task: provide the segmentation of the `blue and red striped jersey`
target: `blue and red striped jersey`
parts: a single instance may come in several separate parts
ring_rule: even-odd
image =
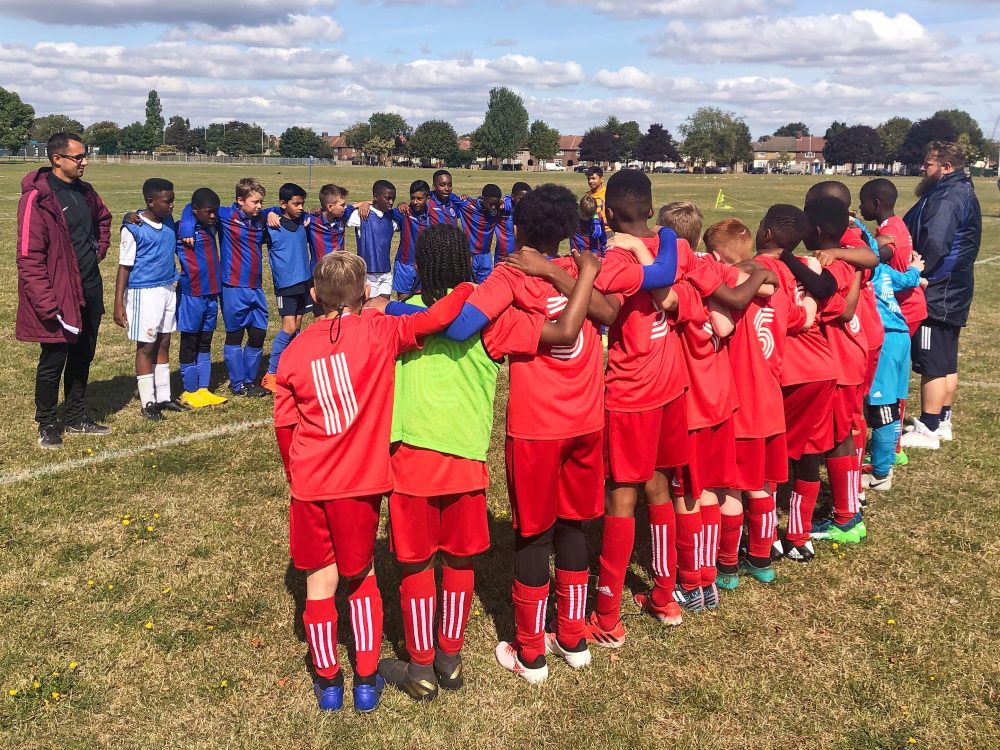
[[[332,252],[341,252],[345,250],[345,242],[347,221],[354,209],[352,205],[348,205],[343,216],[329,221],[322,210],[318,215],[314,215],[308,229],[308,235],[312,269],[326,255]]]
[[[603,257],[605,253],[607,244],[607,235],[600,217],[596,215],[590,219],[581,220],[577,231],[570,240],[571,247],[579,252],[589,251]]]
[[[176,245],[176,253],[180,262],[181,272],[179,278],[179,286],[182,293],[197,297],[219,293],[221,287],[220,264],[215,227],[207,229],[196,223],[194,227],[194,247],[189,247],[181,242],[179,235]]]
[[[463,228],[469,240],[472,255],[487,254],[491,252],[493,235],[500,216],[499,210],[496,214],[490,214],[483,205],[481,198],[472,198],[465,200],[459,198],[454,202],[461,212]]]
[[[218,214],[219,224],[219,243],[222,277],[223,283],[228,286],[256,289],[261,288],[264,226],[260,215],[252,218],[245,216],[235,203],[229,207],[220,207]]]
[[[456,225],[459,223],[459,214],[456,208],[456,203],[460,201],[457,195],[451,194],[448,201],[443,202],[432,192],[427,201],[427,208],[429,215],[429,225],[445,224]]]
[[[430,224],[430,213],[426,208],[420,213],[414,212],[411,205],[409,217],[405,215],[398,209],[393,209],[393,217],[400,227],[400,242],[396,257],[399,262],[412,265],[415,255],[415,245],[418,237]]]
[[[514,224],[514,207],[510,195],[505,195],[500,206],[499,216],[495,228],[496,245],[495,258],[496,263],[500,263],[509,255],[515,251]]]

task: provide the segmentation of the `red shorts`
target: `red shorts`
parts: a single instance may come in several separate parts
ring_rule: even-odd
[[[434,497],[475,492],[489,486],[489,473],[485,462],[438,452],[432,449],[422,448],[403,443],[394,443],[391,448],[391,462],[395,492],[416,497]]]
[[[788,461],[785,434],[781,433],[765,438],[736,438],[736,481],[730,488],[749,491],[761,490],[767,482],[778,484],[788,480]]]
[[[687,416],[686,393],[657,409],[640,412],[606,411],[605,429],[604,470],[605,476],[619,483],[643,483],[652,479],[655,469],[666,469],[683,466],[689,462],[689,440],[687,426]]]
[[[834,446],[839,445],[851,436],[855,423],[856,414],[859,408],[859,400],[861,392],[860,385],[836,385],[832,401]]]
[[[881,346],[873,349],[869,349],[867,355],[866,369],[862,386],[862,394],[867,394],[870,390],[874,379],[881,350]]]
[[[689,433],[690,460],[686,466],[672,471],[671,482],[672,490],[676,496],[685,494],[692,497],[699,497],[705,489],[732,487],[736,479],[735,423],[732,416],[717,426],[694,430]]]
[[[789,459],[796,460],[807,454],[824,454],[833,448],[833,402],[836,385],[834,380],[798,384],[782,388],[786,427],[786,441]]]
[[[400,563],[421,563],[440,551],[458,557],[469,557],[486,551],[490,546],[485,489],[472,492],[431,497],[419,497],[394,492],[389,499],[389,535],[390,547]]]
[[[590,520],[603,515],[602,432],[597,431],[586,435],[554,440],[532,440],[507,436],[505,444],[506,473],[513,525],[524,536],[535,536],[545,531],[553,525],[557,518],[567,520]]]
[[[354,577],[364,571],[373,561],[374,547],[378,526],[382,495],[373,495],[360,498],[345,498],[322,501],[302,501],[293,499],[290,504],[289,521],[290,554],[295,568],[303,570],[314,570],[336,563],[341,577]]]

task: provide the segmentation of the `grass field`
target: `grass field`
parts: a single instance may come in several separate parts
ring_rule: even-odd
[[[890,496],[873,498],[868,514],[869,540],[855,549],[821,547],[812,565],[779,564],[777,583],[767,588],[748,582],[726,596],[718,612],[690,618],[677,630],[664,630],[625,604],[629,643],[619,652],[596,651],[592,668],[579,674],[552,660],[550,681],[534,689],[496,667],[491,649],[513,629],[509,593],[512,545],[503,474],[501,416],[491,454],[490,509],[494,548],[481,560],[466,650],[467,689],[422,707],[389,690],[375,715],[318,715],[303,665],[301,622],[303,580],[288,563],[286,484],[269,427],[270,401],[233,401],[213,411],[175,415],[158,427],[141,421],[134,397],[131,345],[106,315],[87,399],[94,415],[115,429],[102,441],[69,438],[60,453],[37,450],[32,398],[37,347],[13,341],[17,294],[14,253],[16,207],[24,164],[0,166],[0,394],[0,748],[432,747],[733,748],[988,748],[1000,744],[1000,600],[997,594],[1000,451],[1000,360],[996,332],[1000,327],[1000,200],[992,181],[978,181],[985,222],[976,303],[961,344],[961,385],[955,410],[956,440],[935,453],[912,452]],[[813,177],[653,175],[656,203],[686,197],[706,208],[706,222],[735,215],[754,227],[768,204],[800,201]],[[242,168],[93,166],[86,173],[117,217],[140,203],[140,183],[149,176],[166,176],[177,184],[178,210],[194,188],[209,184],[227,201]],[[411,181],[429,171],[343,168],[315,170],[309,204],[323,181],[336,180],[361,199],[375,177],[389,176],[402,196]],[[395,591],[399,582],[382,534],[376,551],[387,615],[385,655],[403,638]],[[522,175],[455,171],[456,191],[475,193],[486,179],[559,181],[584,191],[581,174]],[[273,196],[283,181],[307,182],[304,168],[256,171]],[[626,591],[647,585],[648,544],[642,534]],[[103,271],[110,304],[118,232]],[[733,210],[712,211],[718,189],[723,189]],[[899,179],[900,193],[910,197],[915,179]]]

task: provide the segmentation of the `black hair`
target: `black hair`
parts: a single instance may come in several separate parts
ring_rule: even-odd
[[[437,182],[438,177],[447,175],[445,176],[452,177],[451,173],[447,170],[442,169],[434,172],[432,176],[432,184]]]
[[[605,197],[605,204],[621,216],[634,218],[641,214],[645,217],[652,208],[652,188],[650,180],[644,173],[638,170],[620,170],[612,175],[607,182],[607,187]]]
[[[55,155],[63,151],[71,140],[84,144],[80,135],[70,132],[59,132],[50,136],[47,142],[46,147],[47,155],[50,160]]]
[[[530,185],[524,182],[515,182],[511,189],[510,194],[512,195],[516,194],[520,192],[530,192],[532,189]]]
[[[805,198],[806,202],[816,199],[823,198],[834,198],[843,202],[845,206],[850,207],[852,200],[850,189],[842,182],[833,180],[817,182],[812,186],[808,190]]]
[[[142,192],[144,199],[148,200],[160,193],[168,191],[174,191],[174,184],[168,180],[161,178],[149,178],[143,183]]]
[[[568,188],[554,184],[544,184],[531,191],[518,203],[514,218],[515,224],[525,243],[530,246],[543,245],[556,245],[574,234],[579,226],[579,211],[576,198]]]
[[[300,186],[294,183],[289,182],[282,185],[279,189],[279,201],[283,202],[287,202],[296,197],[302,197],[303,199],[307,197],[306,191]]]
[[[448,290],[463,282],[473,280],[473,275],[469,242],[463,230],[455,225],[440,224],[430,226],[420,233],[415,244],[415,263],[417,268],[422,300],[429,307],[447,294]]]
[[[484,186],[481,193],[483,197],[501,199],[503,194],[500,187],[491,183]]]
[[[804,212],[811,226],[820,229],[823,236],[830,240],[839,241],[848,227],[850,219],[848,206],[837,197],[825,196],[806,201]]]
[[[409,189],[410,196],[411,195],[418,192],[422,192],[426,195],[431,192],[430,187],[425,180],[420,179],[412,182]]]
[[[770,230],[771,235],[780,247],[786,250],[794,249],[805,237],[809,229],[809,220],[804,211],[795,206],[787,204],[775,204],[769,208],[763,220],[765,227]]]
[[[382,179],[380,179],[375,181],[372,187],[372,191],[373,197],[377,197],[387,190],[390,190],[395,193],[396,189],[392,182]]]
[[[860,191],[860,196],[863,198],[870,196],[878,200],[885,208],[894,209],[898,194],[898,190],[892,181],[884,178],[876,178],[864,184]]]
[[[603,177],[604,173],[602,167],[595,165],[587,168],[585,173],[587,177],[589,177],[595,174]]]
[[[221,203],[220,197],[211,189],[206,187],[202,187],[195,190],[191,198],[191,203],[192,207],[197,208],[212,206],[218,207]]]

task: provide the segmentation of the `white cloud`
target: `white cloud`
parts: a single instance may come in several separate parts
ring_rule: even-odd
[[[262,25],[240,25],[225,29],[220,29],[204,23],[195,24],[191,26],[171,29],[164,37],[167,41],[180,41],[195,40],[217,44],[241,44],[254,47],[296,47],[313,42],[324,42],[328,43],[340,40],[344,34],[344,29],[331,16],[288,15],[285,19]]]
[[[471,87],[484,93],[483,87],[489,85],[520,85],[535,88],[560,88],[577,85],[584,80],[583,68],[577,63],[542,61],[530,56],[508,54],[494,59],[480,58],[441,60],[421,59],[395,66],[394,75],[398,75],[408,88],[425,89],[452,88],[458,86]]]
[[[205,23],[218,28],[231,28],[251,20],[255,23],[285,19],[288,14],[287,6],[268,0],[241,0],[238,6],[194,0],[173,0],[167,3],[160,0],[78,0],[72,3],[48,2],[26,2],[22,0],[0,0],[0,15],[35,21],[51,25],[82,26],[131,26],[141,24],[177,24],[179,18],[188,23]],[[329,0],[299,0],[295,6],[296,10],[331,7],[333,3]]]
[[[626,18],[645,18],[651,16],[677,16],[702,18],[709,20],[724,18],[734,18],[748,15],[772,12],[776,9],[792,5],[792,0],[719,0],[709,3],[699,0],[628,0],[624,2],[617,0],[549,0],[555,4],[571,6],[575,8],[589,7],[596,11]]]

